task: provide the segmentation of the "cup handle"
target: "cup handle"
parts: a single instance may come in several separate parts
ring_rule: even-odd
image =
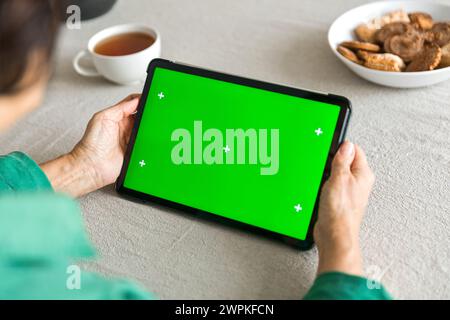
[[[80,60],[86,57],[87,57],[92,60],[92,59],[88,50],[84,50],[82,51],[81,51],[74,57],[73,62],[73,66],[76,72],[81,75],[83,76],[90,77],[95,77],[100,76],[100,73],[94,68],[96,67],[88,68],[84,67],[79,64]]]

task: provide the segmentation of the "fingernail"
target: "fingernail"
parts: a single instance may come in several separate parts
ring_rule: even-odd
[[[343,155],[347,157],[352,155],[354,151],[354,144],[352,142],[346,141],[345,141],[342,146],[341,145],[340,151]]]

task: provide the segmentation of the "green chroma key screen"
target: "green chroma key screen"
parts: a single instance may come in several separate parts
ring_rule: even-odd
[[[340,110],[338,106],[185,73],[156,67],[124,180],[126,188],[215,214],[301,240],[305,240]]]

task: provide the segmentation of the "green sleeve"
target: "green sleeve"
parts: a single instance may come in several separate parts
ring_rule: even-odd
[[[47,177],[37,164],[25,154],[20,152],[14,152],[5,156],[0,156],[0,299],[152,299],[152,295],[128,281],[108,279],[99,275],[82,270],[75,261],[83,261],[94,257],[95,253],[84,230],[83,221],[77,204],[66,196],[55,194]]]
[[[83,221],[77,203],[65,196],[46,191],[8,193],[0,193],[0,299],[151,299],[152,295],[128,281],[108,279],[102,276],[87,272],[78,266],[77,261],[84,261],[96,255],[84,230]]]
[[[33,160],[25,154],[21,152],[14,152],[4,156],[0,156],[0,192],[11,191],[20,191],[43,190],[52,190],[51,184],[45,174]]]
[[[317,277],[313,285],[305,296],[304,300],[324,300],[328,299],[333,300],[391,300],[392,298],[381,283],[362,277],[347,274],[339,272],[328,272],[322,274]]]

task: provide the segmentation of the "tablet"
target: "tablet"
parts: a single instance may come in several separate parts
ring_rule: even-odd
[[[349,100],[340,96],[310,91],[259,81],[203,69],[161,59],[151,61],[148,70],[148,74],[122,169],[116,184],[117,193],[136,199],[153,202],[196,214],[202,217],[276,239],[280,239],[301,249],[308,249],[313,245],[312,230],[316,215],[321,186],[328,174],[332,158],[344,137],[351,110]]]

